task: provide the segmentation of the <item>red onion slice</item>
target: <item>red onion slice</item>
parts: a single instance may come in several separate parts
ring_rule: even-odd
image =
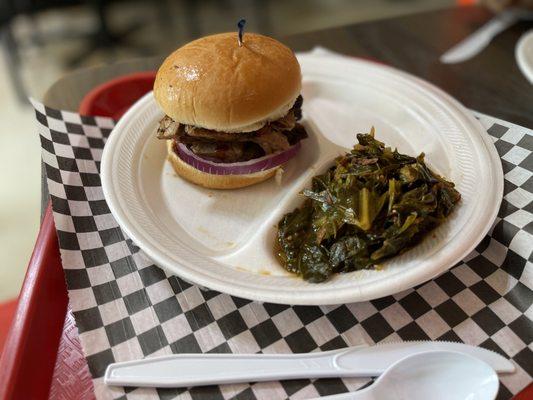
[[[204,159],[194,153],[188,147],[182,143],[178,143],[176,147],[178,155],[184,162],[201,171],[206,173],[218,175],[239,175],[250,174],[271,169],[284,163],[296,155],[301,146],[300,141],[285,151],[276,153],[242,162],[230,163],[219,163]]]

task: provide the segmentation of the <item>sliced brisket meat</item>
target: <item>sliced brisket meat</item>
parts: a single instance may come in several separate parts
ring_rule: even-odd
[[[308,137],[308,134],[302,124],[296,123],[294,128],[293,129],[289,131],[285,131],[284,133],[287,137],[288,141],[291,146],[304,139]]]
[[[179,128],[181,125],[168,116],[166,115],[159,121],[159,125],[157,131],[157,139],[172,139],[178,132]]]
[[[196,138],[201,138],[213,141],[213,140],[225,142],[244,141],[256,134],[256,131],[247,133],[238,132],[234,133],[230,132],[225,132],[213,130],[197,127],[190,125],[184,125],[184,133],[189,136]]]
[[[242,133],[223,132],[177,123],[166,115],[160,122],[157,137],[161,139],[172,139],[185,144],[196,154],[207,159],[225,163],[239,162],[286,150],[299,141],[307,137],[306,129],[296,122],[301,118],[301,108],[303,99],[300,95],[294,105],[285,116],[270,122],[258,130],[252,132]]]
[[[189,146],[194,153],[209,160],[225,163],[242,162],[261,157],[264,153],[260,146],[254,143],[246,142],[225,143],[223,142],[198,142]]]
[[[290,146],[289,142],[287,138],[282,132],[275,130],[270,129],[265,127],[263,132],[249,139],[250,142],[256,143],[262,148],[265,154],[270,154],[281,151],[287,150]]]

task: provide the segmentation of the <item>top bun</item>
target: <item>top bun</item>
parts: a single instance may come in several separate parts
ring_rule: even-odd
[[[243,42],[239,47],[237,32],[218,34],[201,38],[187,44],[173,52],[162,64],[157,73],[154,85],[154,97],[166,114],[179,123],[191,125],[224,132],[248,132],[261,128],[266,122],[280,118],[292,107],[301,90],[301,73],[299,64],[293,52],[287,47],[274,39],[254,33],[244,33]]]

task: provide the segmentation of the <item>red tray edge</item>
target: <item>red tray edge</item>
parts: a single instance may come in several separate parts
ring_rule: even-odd
[[[105,112],[95,112],[95,104],[103,97],[114,88],[128,84],[132,82],[150,82],[150,90],[153,85],[154,79],[155,81],[156,71],[148,70],[147,71],[135,72],[124,75],[122,75],[98,85],[89,91],[82,100],[78,108],[78,113],[82,115],[88,115],[93,116],[97,115],[102,116],[111,117],[118,120],[123,113],[132,105],[128,103],[125,108],[119,106],[117,110]]]
[[[57,352],[64,335],[63,329],[68,318],[68,295],[59,250],[51,206],[49,202],[40,228],[19,296],[17,306],[0,357],[0,399],[42,399],[47,398],[54,384],[53,380],[57,378],[55,369],[58,356]],[[94,103],[111,88],[133,81],[150,82],[152,86],[156,71],[144,71],[123,75],[97,86],[87,93],[79,106],[78,113],[92,116]],[[39,306],[46,301],[46,314]],[[120,114],[109,114],[104,116],[119,118]],[[26,384],[31,378],[31,385]]]
[[[28,267],[20,294],[15,314],[4,347],[0,360],[0,399],[30,398],[34,399],[47,397],[50,387],[50,381],[53,371],[63,324],[56,321],[64,321],[68,300],[64,276],[60,260],[59,250],[51,208],[49,203],[44,217]],[[40,300],[46,298],[49,291],[57,291],[59,294],[53,296],[53,303],[48,307],[46,315],[34,312]],[[37,376],[25,372],[31,365],[38,366],[42,373]],[[32,378],[31,384],[21,385],[21,377]],[[38,337],[29,335],[36,332],[32,327],[36,328],[41,331]]]

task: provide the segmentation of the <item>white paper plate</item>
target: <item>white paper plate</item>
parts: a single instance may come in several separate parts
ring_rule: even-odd
[[[163,114],[149,93],[127,112],[115,127],[105,147],[101,168],[104,193],[113,214],[122,228],[155,263],[188,281],[216,290],[254,300],[291,304],[323,305],[368,300],[396,293],[426,281],[445,271],[465,257],[487,233],[497,213],[503,192],[503,176],[499,158],[490,138],[476,119],[460,104],[430,84],[391,68],[360,60],[307,54],[299,56],[303,74],[304,121],[311,138],[304,140],[300,154],[288,164],[281,187],[272,180],[248,188],[230,191],[207,190],[191,184],[176,176],[166,159],[165,144],[154,137],[157,123]],[[338,275],[325,283],[311,284],[286,272],[277,262],[273,250],[275,226],[280,217],[302,201],[298,194],[314,175],[330,163],[340,149],[331,142],[349,148],[356,142],[355,132],[368,132],[371,126],[376,126],[377,138],[407,154],[416,155],[425,151],[428,164],[435,170],[455,182],[463,200],[449,219],[418,246],[384,264],[382,270],[360,271]]]
[[[533,30],[530,30],[521,37],[516,46],[515,51],[515,56],[519,67],[522,72],[531,84],[533,84]]]

